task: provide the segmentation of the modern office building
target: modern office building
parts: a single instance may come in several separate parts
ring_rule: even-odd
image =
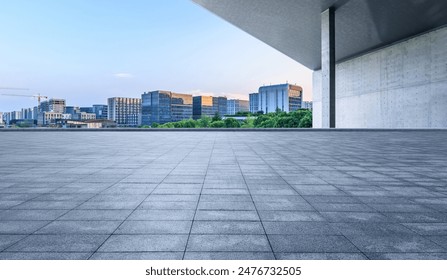
[[[108,119],[116,122],[118,126],[130,127],[134,127],[139,125],[141,121],[140,122],[141,106],[141,99],[139,98],[115,97],[111,98],[108,98]]]
[[[198,119],[203,116],[213,117],[217,112],[221,116],[227,115],[227,97],[200,96],[193,96],[193,119]]]
[[[0,125],[4,125],[3,112],[0,112]]]
[[[75,120],[81,120],[79,121],[88,120],[92,120],[96,119],[96,115],[95,113],[79,112],[79,113],[72,115],[72,119]]]
[[[249,94],[249,111],[252,113],[256,113],[260,111],[259,106],[259,93],[253,93]]]
[[[108,107],[107,105],[99,104],[95,104],[91,107],[93,107],[93,113],[97,114],[96,115],[96,119],[107,119],[108,111]]]
[[[62,119],[63,113],[55,112],[41,112],[43,113],[39,113],[39,118],[38,116],[37,124],[40,126],[46,126],[55,125],[57,120],[58,120]]]
[[[192,95],[175,93],[168,91],[163,91],[159,90],[142,94],[142,125],[151,125],[154,123],[162,124],[170,122],[174,122],[192,118]]]
[[[234,115],[239,112],[249,112],[249,102],[248,100],[232,99],[228,99],[227,102],[227,115]]]
[[[33,110],[30,108],[22,108],[21,111],[21,119],[26,120],[32,120],[33,118]]]
[[[299,86],[287,84],[278,84],[280,85],[263,86],[259,88],[259,102],[258,109],[264,113],[270,113],[275,112],[278,110],[285,112],[289,112],[297,110],[301,108],[302,95],[303,89]]]
[[[214,115],[216,112],[221,116],[223,116],[227,114],[227,97],[213,97],[213,103]]]
[[[39,114],[39,108],[38,106],[34,106],[33,109],[33,119],[37,121]]]
[[[305,109],[312,110],[312,101],[302,101],[301,106],[302,109]]]
[[[406,1],[364,0],[286,0],[278,1],[258,0],[230,1],[210,0],[192,0],[314,71],[313,78],[313,127],[378,128],[447,128],[447,68],[447,1],[439,0]]]
[[[194,96],[193,99],[193,119],[199,119],[203,116],[207,116],[211,117],[214,116],[215,112],[213,105],[213,97],[211,96]]]
[[[40,112],[46,112],[61,113],[61,114],[65,112],[65,109],[66,103],[65,99],[57,99],[51,98],[51,99],[43,101],[40,104]]]
[[[192,118],[193,103],[193,99],[192,95],[187,94],[171,93],[171,118],[173,122],[179,121]]]
[[[94,113],[94,108],[92,107],[80,107],[80,112],[90,113]]]

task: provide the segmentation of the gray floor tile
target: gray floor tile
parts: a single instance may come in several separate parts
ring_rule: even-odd
[[[262,211],[258,211],[262,221],[324,221],[325,219],[318,212],[289,211]]]
[[[194,221],[191,233],[194,234],[265,234],[261,222],[233,221]]]
[[[127,253],[123,252],[115,253],[111,253],[97,252],[92,255],[90,259],[95,260],[181,260],[183,256],[183,252],[137,252]]]
[[[184,260],[274,260],[275,258],[272,252],[268,252],[186,252]]]
[[[403,225],[416,232],[419,234],[424,235],[447,235],[447,223],[404,223]]]
[[[150,201],[151,202],[146,201],[148,202],[144,202],[137,208],[140,210],[144,210],[142,209],[149,210],[151,209],[156,210],[182,210],[180,209],[189,210],[195,210],[197,206],[197,202],[195,201],[184,201],[172,202]]]
[[[86,260],[91,256],[91,252],[84,253],[80,252],[73,253],[69,252],[0,252],[0,260]]]
[[[56,219],[66,213],[69,210],[31,210],[33,211],[25,210],[6,210],[0,212],[0,220],[7,221],[7,220],[26,221],[52,220]]]
[[[257,252],[271,252],[271,249],[265,235],[191,235],[188,242],[187,251],[207,251],[214,252],[219,251],[242,252],[246,251]]]
[[[333,222],[390,222],[393,220],[384,215],[379,213],[369,212],[321,212],[321,215],[327,220]]]
[[[389,235],[351,235],[347,237],[353,244],[363,252],[373,252],[396,253],[401,253],[403,252],[408,253],[431,252],[441,252],[446,251],[438,245],[428,239],[422,237],[418,235],[400,234],[396,235],[387,234]]]
[[[244,201],[228,201],[224,202],[220,201],[215,202],[201,201],[200,201],[198,205],[198,209],[203,210],[255,210],[255,206],[252,202]]]
[[[334,229],[329,223],[325,222],[306,222],[302,221],[296,222],[281,222],[263,222],[266,233],[270,235],[273,234],[288,235],[286,234],[309,235],[333,235],[340,233]]]
[[[131,221],[126,221],[117,229],[116,234],[189,234],[191,227],[192,221]]]
[[[234,221],[258,221],[259,217],[256,211],[240,211],[206,210],[198,210],[195,217],[195,220],[200,221],[229,221],[233,220]]]
[[[358,253],[359,251],[352,243],[343,236],[319,235],[269,235],[269,239],[275,253],[340,253],[338,252],[349,253]]]
[[[168,251],[171,252],[179,251],[182,252],[185,250],[188,235],[113,235],[99,248],[98,252],[157,252],[155,251],[164,252]]]
[[[172,220],[181,220],[188,221],[193,220],[194,215],[195,211],[193,210],[136,210],[127,218],[130,220],[167,220],[165,221]]]
[[[0,234],[30,234],[34,232],[49,223],[49,221],[6,221],[0,220]]]
[[[369,259],[376,260],[444,260],[444,262],[447,258],[447,253],[436,253],[422,252],[420,253],[366,253]]]
[[[113,220],[122,221],[126,219],[130,214],[133,210],[71,210],[64,215],[59,218],[59,220],[85,221],[89,220],[90,221],[94,221]]]
[[[52,222],[46,226],[37,231],[35,234],[111,234],[117,229],[121,222],[122,221],[64,221],[60,220]]]
[[[22,239],[26,237],[26,235],[18,235],[20,234],[12,235],[5,235],[1,234],[0,237],[0,251],[1,251],[5,249]]]
[[[367,258],[364,254],[358,253],[277,253],[275,254],[278,260],[366,260]]]
[[[20,241],[16,244],[6,250],[6,252],[60,252],[93,252],[105,241],[108,235],[31,235]]]

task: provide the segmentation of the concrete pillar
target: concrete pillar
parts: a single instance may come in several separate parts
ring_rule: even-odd
[[[322,63],[321,61],[322,68],[321,72],[322,92],[322,128],[335,128],[335,55],[335,23],[334,8],[330,8],[321,13],[321,39],[322,45],[321,52]]]

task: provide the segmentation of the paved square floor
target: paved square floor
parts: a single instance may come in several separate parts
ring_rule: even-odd
[[[170,132],[0,132],[0,259],[447,259],[447,131],[309,131],[291,132]]]

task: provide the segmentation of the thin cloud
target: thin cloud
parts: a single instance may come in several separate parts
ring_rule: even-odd
[[[133,75],[129,73],[117,73],[113,75],[114,77],[122,79],[126,79],[133,78]]]

